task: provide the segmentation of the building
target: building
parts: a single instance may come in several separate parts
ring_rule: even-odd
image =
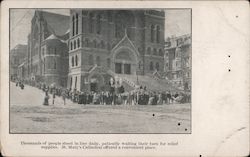
[[[165,43],[164,65],[164,70],[167,76],[167,80],[168,78],[172,83],[173,84],[178,87],[185,90],[190,90],[191,88],[191,37],[188,33],[188,35],[185,35],[176,37],[168,38]]]
[[[28,67],[27,69],[28,65],[27,62],[27,58],[24,58],[20,65],[18,66],[17,75],[19,77],[16,77],[20,80],[23,80],[27,78],[28,76]]]
[[[36,10],[31,22],[31,32],[28,37],[28,51],[27,63],[28,79],[30,79],[46,83],[47,85],[54,84],[58,86],[66,86],[68,70],[68,49],[69,27],[69,16],[52,13],[41,11]]]
[[[20,44],[16,45],[12,50],[11,48],[10,55],[10,75],[11,79],[17,78],[18,74],[18,67],[23,61],[27,56],[27,45],[23,45]]]
[[[163,71],[164,55],[164,47],[165,11],[150,10],[88,10],[72,9],[70,12],[70,26],[69,49],[69,63],[68,88],[80,90],[95,91],[106,88],[111,77],[121,76],[122,74],[124,80],[130,76],[132,77],[137,75],[144,76],[150,75],[157,71]]]

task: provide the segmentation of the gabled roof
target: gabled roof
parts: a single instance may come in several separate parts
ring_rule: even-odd
[[[40,13],[40,14],[44,19],[47,23],[48,27],[52,32],[54,34],[59,36],[63,35],[68,31],[69,27],[70,18],[69,16],[53,13],[42,11],[36,11]]]
[[[68,37],[67,39],[63,39],[63,35],[62,37],[57,36],[53,34],[52,34],[43,41],[45,42],[49,40],[58,40],[63,43],[66,43],[67,45],[67,41]]]
[[[138,56],[139,54],[139,53],[136,48],[132,42],[128,37],[126,32],[125,30],[125,35],[124,36],[116,45],[111,51],[112,52],[119,48],[121,46],[125,46],[129,47],[135,51],[133,52],[136,52]]]

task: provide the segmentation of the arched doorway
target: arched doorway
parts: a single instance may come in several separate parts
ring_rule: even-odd
[[[136,53],[131,50],[132,49],[126,48],[122,48],[120,49],[114,53],[113,58],[113,68],[112,66],[113,71],[117,74],[125,74],[129,75],[132,74],[136,74],[136,72],[138,65],[138,61]]]

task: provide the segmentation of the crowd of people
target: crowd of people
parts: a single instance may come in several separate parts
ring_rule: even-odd
[[[25,86],[22,84],[27,84],[33,86],[35,86],[45,92],[44,102],[43,105],[49,105],[50,94],[51,96],[53,105],[56,97],[61,97],[63,100],[65,106],[66,104],[66,99],[70,100],[75,103],[82,104],[87,105],[85,104],[116,105],[159,105],[167,104],[182,103],[191,103],[191,97],[190,93],[181,92],[161,91],[163,92],[150,91],[145,87],[141,87],[137,89],[127,92],[125,91],[123,85],[118,88],[111,87],[105,91],[93,91],[87,92],[79,91],[75,89],[70,89],[59,87],[54,86],[56,85],[47,85],[44,83],[38,82],[16,81],[21,86]]]

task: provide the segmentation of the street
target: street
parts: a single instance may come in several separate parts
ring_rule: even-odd
[[[10,84],[10,133],[191,133],[191,105],[187,104],[155,105],[156,106],[144,105],[82,105],[74,103],[69,100],[66,101],[66,105],[63,105],[63,101],[61,97],[56,97],[55,104],[52,104],[52,95],[50,95],[49,106],[42,105],[45,93],[41,90],[34,87],[26,86],[23,91],[12,82]]]

